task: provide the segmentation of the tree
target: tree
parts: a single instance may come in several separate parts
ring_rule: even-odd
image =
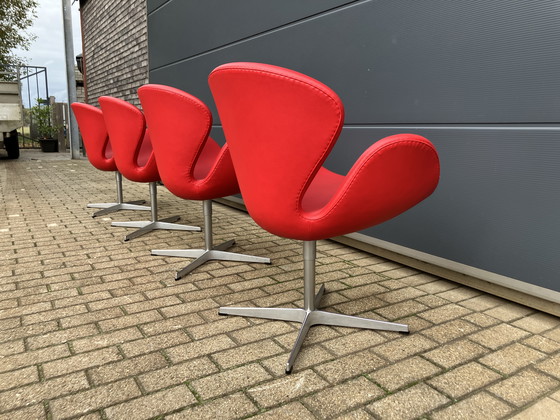
[[[0,0],[0,72],[8,71],[19,65],[24,64],[22,58],[14,54],[13,50],[17,48],[28,50],[31,43],[35,37],[25,31],[31,26],[36,15],[37,0]]]

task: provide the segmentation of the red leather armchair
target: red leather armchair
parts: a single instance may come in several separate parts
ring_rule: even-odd
[[[344,119],[344,108],[337,94],[322,83],[304,75],[284,68],[259,63],[229,63],[216,68],[209,76],[209,84],[216,103],[244,201],[251,216],[260,226],[277,235],[303,241],[304,267],[304,305],[303,309],[221,307],[218,312],[223,315],[234,315],[300,322],[302,326],[286,366],[286,372],[290,373],[307,332],[311,326],[319,324],[403,332],[408,332],[408,325],[355,317],[317,310],[324,286],[315,295],[315,274],[316,240],[349,233],[381,223],[400,214],[429,196],[437,186],[439,178],[439,160],[436,150],[426,138],[412,134],[397,134],[374,143],[356,162],[346,175],[339,175],[322,167],[341,131]]]
[[[216,246],[213,245],[212,210],[212,199],[219,198],[238,193],[239,188],[227,146],[221,147],[209,135],[212,122],[211,113],[204,103],[192,95],[175,88],[159,85],[145,85],[140,88],[138,93],[150,130],[155,155],[163,182],[172,193],[182,198],[192,200],[201,200],[203,204],[205,248],[201,249],[153,250],[151,255],[156,255],[195,258],[193,262],[176,273],[177,280],[209,260],[241,261],[255,263],[271,263],[269,258],[242,254],[226,251],[236,243],[233,239]]]

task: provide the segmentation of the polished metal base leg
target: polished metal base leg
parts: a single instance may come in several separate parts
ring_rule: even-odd
[[[112,222],[111,226],[116,227],[128,227],[139,228],[139,229],[125,236],[124,241],[128,241],[155,230],[170,230],[193,231],[201,231],[201,227],[175,224],[180,218],[179,216],[174,216],[159,220],[157,218],[157,184],[153,181],[150,185],[152,220],[150,221],[136,221],[116,222]]]
[[[212,202],[206,199],[203,203],[205,230],[205,249],[185,249],[151,250],[151,255],[187,258],[195,258],[195,260],[185,267],[176,273],[175,279],[178,280],[206,262],[212,260],[233,261],[270,264],[270,258],[253,256],[244,254],[230,252],[224,251],[230,248],[235,244],[235,240],[230,240],[216,246],[212,246]]]
[[[120,204],[126,204],[137,205],[145,203],[145,200],[138,200],[134,201],[129,201],[125,203],[91,203],[87,204],[86,208],[95,208],[106,209],[117,206]],[[141,206],[143,211],[145,209],[150,211],[150,207],[146,206]]]
[[[315,325],[324,325],[391,331],[408,333],[409,329],[407,325],[333,313],[319,310],[317,308],[324,293],[324,285],[322,285],[317,294],[314,293],[315,287],[315,241],[305,241],[304,246],[304,308],[300,309],[294,308],[265,308],[243,307],[220,307],[218,314],[223,315],[232,315],[296,322],[301,322],[301,326],[296,341],[288,359],[285,369],[286,374],[291,373],[297,356],[309,329]]]
[[[223,250],[228,249],[235,244],[235,240],[231,240],[209,249],[165,250],[152,250],[152,255],[167,256],[187,258],[195,258],[195,260],[180,270],[176,274],[175,279],[178,280],[206,262],[212,260],[233,261],[255,263],[263,263],[270,264],[270,259],[268,258],[230,252],[225,251]]]
[[[101,208],[103,209],[91,214],[94,218],[114,212],[124,210],[150,210],[151,207],[138,205],[146,202],[143,200],[137,200],[139,201],[134,201],[122,203],[94,203],[86,205],[89,208]]]
[[[114,212],[122,210],[150,210],[151,208],[147,206],[140,206],[145,203],[145,200],[141,200],[126,202],[123,201],[122,184],[122,174],[116,172],[117,203],[93,203],[87,204],[86,208],[99,208],[103,209],[92,214],[92,217],[96,217],[108,214]]]

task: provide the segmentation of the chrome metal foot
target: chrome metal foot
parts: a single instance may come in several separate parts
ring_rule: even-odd
[[[218,311],[219,315],[229,315],[251,317],[282,321],[298,322],[302,324],[293,348],[286,363],[285,372],[291,374],[297,356],[303,344],[305,338],[310,328],[316,325],[324,325],[400,332],[408,333],[410,329],[407,325],[352,316],[318,310],[319,305],[325,289],[323,284],[315,295],[315,241],[304,242],[304,308],[266,308],[244,307],[220,307]]]
[[[130,201],[123,203],[91,203],[86,205],[87,208],[99,208],[103,209],[115,206],[119,204],[130,204],[137,205],[144,204],[146,200],[138,200],[134,201]],[[145,206],[146,210],[150,208]]]
[[[151,255],[168,256],[186,258],[195,258],[195,260],[185,267],[176,273],[175,280],[179,280],[203,264],[211,260],[232,261],[256,263],[265,263],[270,264],[270,259],[268,258],[230,252],[224,251],[235,245],[235,240],[231,240],[225,242],[210,249],[186,249],[182,250],[178,249],[164,250],[152,250]]]
[[[191,231],[201,231],[201,227],[175,224],[170,221],[175,221],[179,219],[178,215],[174,217],[152,222],[148,221],[111,222],[112,227],[134,227],[139,229],[125,236],[124,241],[128,241],[148,233],[154,230],[168,230]]]
[[[230,240],[222,243],[216,246],[212,246],[213,241],[212,234],[212,209],[210,200],[204,200],[203,204],[205,249],[180,249],[158,250],[152,250],[151,254],[157,256],[167,256],[185,258],[196,258],[191,263],[176,273],[175,280],[179,280],[206,262],[211,260],[232,261],[271,264],[270,259],[268,258],[236,253],[225,251],[235,245],[235,240]]]
[[[137,205],[146,202],[142,200],[137,201],[122,203],[106,203],[109,206],[103,207],[100,206],[106,204],[104,203],[95,203],[86,205],[89,208],[102,208],[102,209],[92,214],[93,218],[97,217],[111,213],[123,210],[135,210],[148,211],[152,209],[147,206]]]

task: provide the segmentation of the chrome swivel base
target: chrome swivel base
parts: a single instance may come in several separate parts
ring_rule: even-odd
[[[235,240],[228,241],[216,246],[212,245],[213,241],[212,236],[212,200],[203,200],[205,247],[204,249],[185,249],[151,250],[151,255],[187,258],[195,258],[195,260],[185,267],[176,273],[175,280],[178,280],[206,262],[212,260],[233,261],[270,264],[270,259],[268,258],[230,252],[224,251],[235,245]]]
[[[286,374],[291,373],[297,356],[309,329],[315,325],[326,325],[342,327],[348,327],[401,332],[408,333],[409,329],[407,325],[333,313],[316,309],[319,305],[325,290],[323,284],[316,295],[315,292],[315,265],[316,241],[304,241],[304,308],[265,308],[243,307],[220,307],[218,314],[223,315],[234,315],[285,321],[298,322],[302,323],[296,341],[288,359],[285,369]]]
[[[116,175],[117,199],[117,203],[93,203],[87,204],[86,208],[98,208],[103,209],[92,214],[92,217],[96,217],[108,214],[114,212],[122,210],[138,210],[149,211],[150,207],[146,206],[142,206],[139,204],[144,204],[146,200],[141,200],[126,202],[123,201],[122,184],[122,175],[117,170]]]
[[[200,227],[186,225],[182,225],[173,223],[181,218],[178,216],[174,216],[164,219],[158,220],[157,207],[157,186],[156,182],[149,182],[150,192],[152,217],[152,221],[136,221],[112,222],[110,226],[117,227],[130,227],[139,228],[139,229],[125,236],[124,241],[128,241],[155,230],[170,230],[193,231],[201,231]]]

